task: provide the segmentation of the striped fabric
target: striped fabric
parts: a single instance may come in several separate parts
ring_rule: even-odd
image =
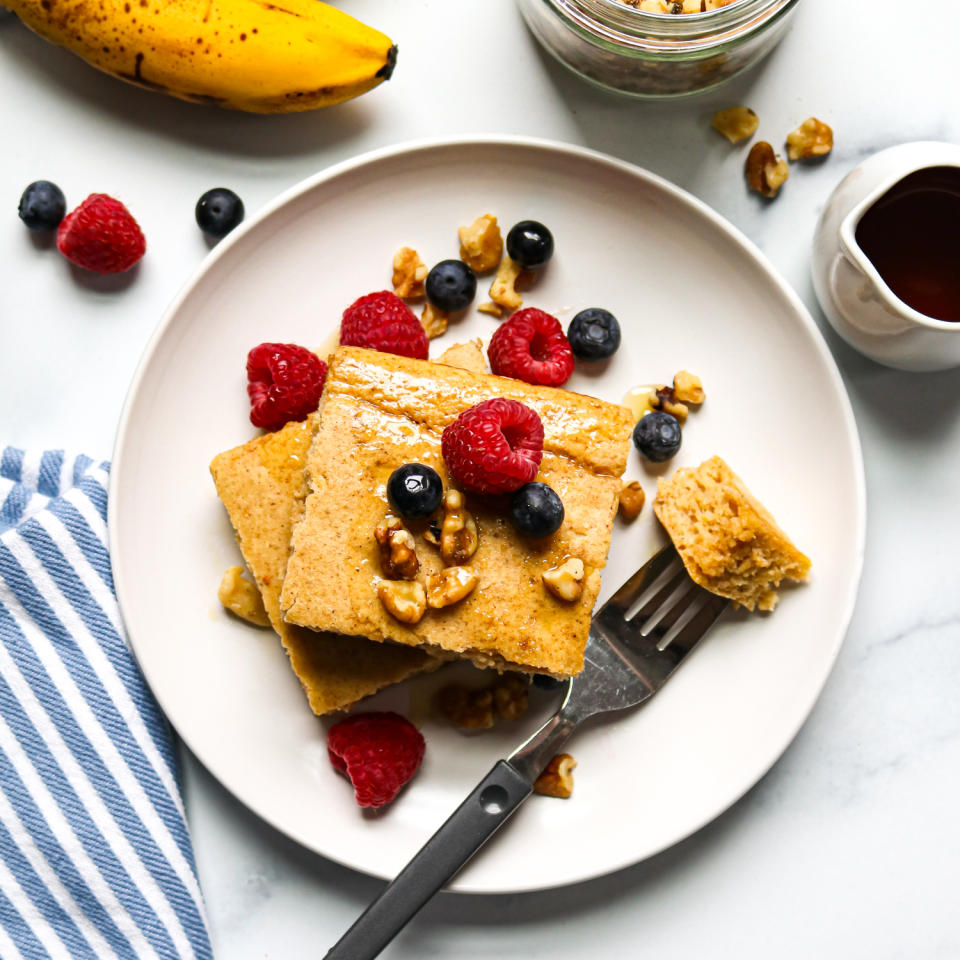
[[[58,451],[26,452],[6,447],[0,456],[0,959],[9,960],[134,958],[200,960],[213,957],[180,792],[171,734],[126,645],[114,591],[106,535],[108,465]]]

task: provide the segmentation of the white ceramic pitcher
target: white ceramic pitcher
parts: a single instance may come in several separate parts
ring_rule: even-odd
[[[821,215],[815,232],[812,265],[815,292],[830,323],[849,344],[878,362],[894,368],[911,371],[942,370],[960,365],[960,324],[936,319],[917,311],[896,296],[857,243],[856,232],[861,218],[877,201],[909,174],[932,167],[960,167],[960,146],[941,142],[914,142],[886,149],[873,155],[857,167],[836,187]]]

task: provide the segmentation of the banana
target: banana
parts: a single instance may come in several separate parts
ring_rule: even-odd
[[[187,100],[256,113],[298,112],[334,104],[364,93],[392,75],[398,50],[388,37],[319,0],[149,0],[2,0],[26,25],[47,40],[67,48],[98,69],[126,81]]]

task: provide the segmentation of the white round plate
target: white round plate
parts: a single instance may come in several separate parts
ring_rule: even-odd
[[[825,682],[849,622],[860,574],[865,522],[863,470],[855,422],[834,362],[804,306],[751,244],[716,214],[681,190],[637,168],[581,149],[538,141],[496,138],[421,143],[367,155],[318,175],[289,191],[219,246],[170,309],[145,353],[127,401],[114,454],[109,522],[116,587],[133,649],[158,701],[191,750],[230,791],[268,822],[312,850],[369,874],[392,877],[495,762],[532,732],[553,701],[538,692],[530,714],[479,736],[465,736],[428,718],[429,692],[451,678],[447,671],[385,691],[362,707],[401,710],[422,726],[428,745],[423,768],[394,804],[373,816],[355,807],[350,786],[327,762],[324,723],[312,717],[275,635],[230,618],[217,604],[220,576],[240,555],[207,471],[212,456],[251,438],[244,370],[246,351],[263,340],[318,346],[330,337],[345,306],[362,294],[389,286],[393,253],[402,245],[414,246],[427,264],[458,255],[456,228],[489,211],[506,227],[523,218],[542,219],[555,234],[556,255],[525,300],[568,321],[581,308],[604,305],[621,319],[624,343],[604,370],[576,373],[567,386],[617,402],[630,386],[665,380],[684,367],[702,376],[708,400],[687,422],[681,454],[662,469],[650,472],[631,451],[627,478],[640,479],[652,500],[657,474],[720,454],[734,467],[814,562],[810,585],[787,590],[775,615],[734,615],[723,621],[661,694],[640,710],[579,733],[568,747],[578,761],[574,796],[566,801],[535,796],[454,882],[460,892],[529,891],[584,880],[637,862],[684,838],[726,809],[761,777],[797,733]],[[649,505],[635,524],[616,524],[601,601],[664,542]],[[430,346],[433,357],[452,342],[492,335],[497,321],[474,311]]]

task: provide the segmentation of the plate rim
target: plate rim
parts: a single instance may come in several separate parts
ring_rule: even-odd
[[[510,887],[454,883],[447,891],[474,895],[506,895],[559,889],[609,876],[654,857],[696,833],[734,806],[768,774],[773,765],[781,758],[806,723],[829,678],[852,621],[862,577],[866,538],[867,498],[862,445],[850,398],[836,361],[806,304],[760,249],[740,229],[695,195],[638,165],[581,145],[525,135],[464,134],[418,138],[367,151],[318,171],[279,193],[208,253],[170,302],[144,347],[124,398],[112,451],[107,510],[107,530],[113,580],[120,613],[131,650],[151,692],[177,736],[216,781],[246,809],[278,832],[319,856],[363,874],[390,881],[392,876],[326,853],[238,795],[218,773],[215,762],[197,752],[169,714],[142,667],[133,634],[124,615],[125,576],[113,559],[120,556],[117,507],[131,415],[139,390],[156,353],[179,310],[219,260],[229,256],[235,244],[280,209],[320,185],[359,168],[410,155],[446,149],[496,146],[534,150],[606,166],[667,194],[720,229],[760,269],[793,310],[823,364],[841,402],[843,425],[851,445],[854,464],[854,493],[856,502],[854,567],[837,634],[818,681],[795,726],[791,727],[768,763],[742,789],[680,835],[662,843],[639,858],[632,855],[598,870],[594,868],[580,878]]]

